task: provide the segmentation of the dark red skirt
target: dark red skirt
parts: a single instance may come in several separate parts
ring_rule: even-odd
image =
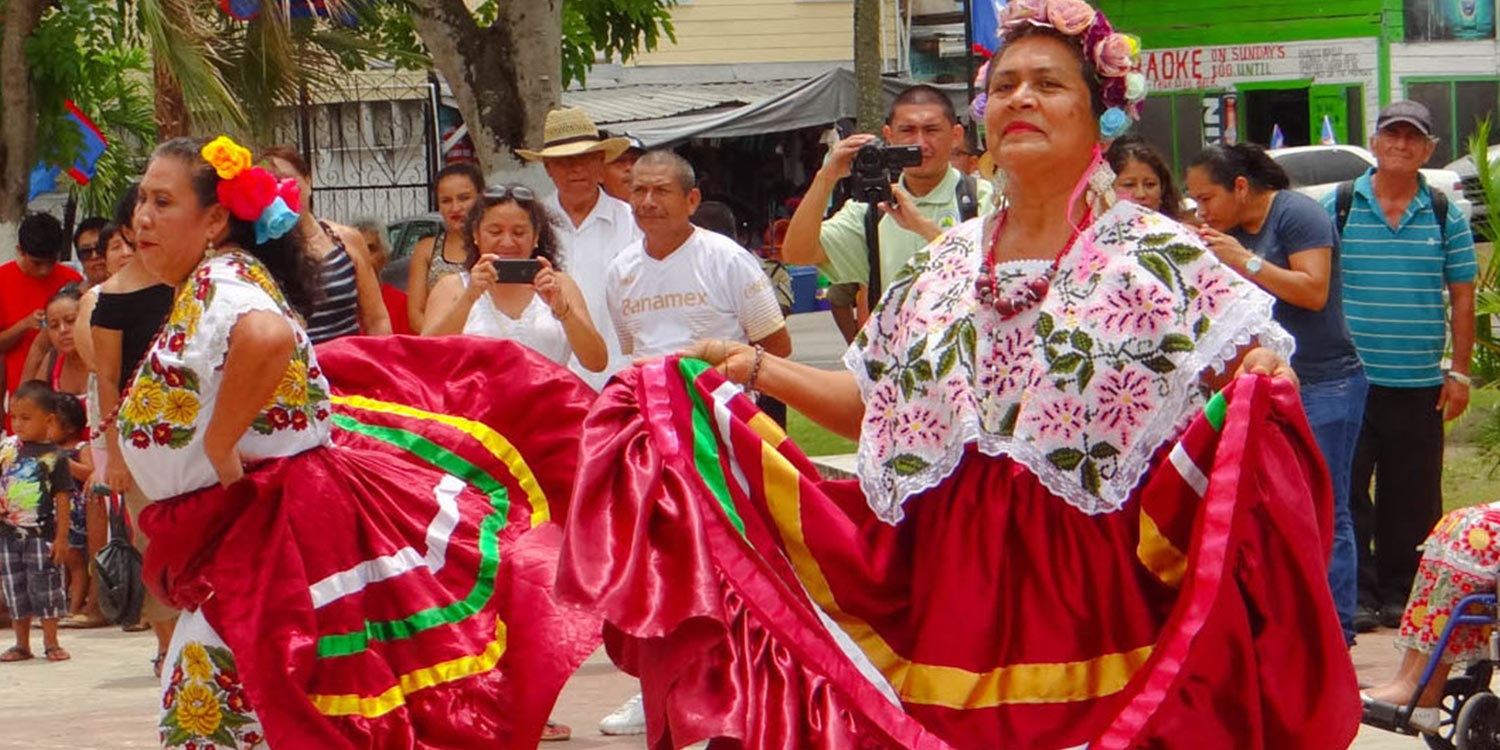
[[[1160,457],[1137,495],[1121,512],[1088,516],[1051,494],[1022,465],[971,451],[949,480],[908,503],[906,520],[893,527],[874,518],[854,482],[822,482],[806,459],[742,397],[713,402],[722,378],[691,363],[671,361],[625,374],[602,394],[586,425],[582,470],[559,572],[559,596],[602,612],[616,662],[643,678],[652,748],[680,747],[706,738],[731,738],[748,747],[824,747],[1104,748],[1330,748],[1347,746],[1357,727],[1359,708],[1355,681],[1323,573],[1331,528],[1327,477],[1290,386],[1246,378],[1230,390],[1228,413],[1218,421],[1201,416]]]
[[[335,445],[262,464],[229,489],[211,488],[149,505],[139,523],[152,540],[146,562],[146,582],[168,602],[202,611],[233,653],[235,667],[271,746],[280,750],[350,748],[392,750],[533,748],[565,680],[600,642],[598,617],[561,607],[553,597],[554,574],[577,454],[577,428],[593,393],[569,373],[514,343],[460,339],[424,340],[343,338],[317,351],[334,389]]]

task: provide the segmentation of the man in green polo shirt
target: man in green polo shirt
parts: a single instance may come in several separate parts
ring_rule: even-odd
[[[934,87],[919,84],[903,91],[894,101],[881,134],[890,145],[921,147],[922,163],[905,169],[899,184],[893,187],[896,206],[875,206],[852,200],[824,222],[822,215],[837,182],[850,174],[852,161],[858,149],[876,137],[869,134],[857,134],[835,143],[824,166],[818,171],[789,224],[781,255],[786,263],[818,266],[833,284],[869,282],[871,269],[865,226],[867,212],[874,209],[885,212],[877,227],[881,286],[883,290],[919,249],[962,221],[958,196],[963,175],[951,166],[952,153],[963,142],[964,130],[947,95]],[[975,180],[974,189],[975,208],[980,215],[992,211],[992,187],[986,180]]]

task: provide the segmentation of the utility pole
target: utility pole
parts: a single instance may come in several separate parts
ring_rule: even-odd
[[[856,82],[856,119],[859,132],[877,133],[884,120],[884,105],[881,75],[883,64],[881,29],[881,4],[886,0],[854,0],[854,59]]]

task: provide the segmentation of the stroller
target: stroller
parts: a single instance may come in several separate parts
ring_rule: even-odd
[[[1500,662],[1500,616],[1496,593],[1480,593],[1463,597],[1455,607],[1424,671],[1411,701],[1406,705],[1366,704],[1362,720],[1364,724],[1406,735],[1420,735],[1432,750],[1500,750],[1500,697],[1491,691],[1490,684],[1496,665]],[[1487,658],[1470,663],[1461,674],[1450,675],[1444,684],[1443,695],[1439,710],[1441,721],[1438,733],[1423,733],[1411,725],[1409,720],[1418,696],[1425,692],[1439,664],[1439,657],[1445,650],[1457,627],[1492,627]]]

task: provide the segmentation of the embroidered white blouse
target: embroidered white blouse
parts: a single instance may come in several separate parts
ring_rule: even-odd
[[[169,318],[149,349],[126,394],[117,419],[123,456],[139,489],[152,500],[166,499],[218,483],[218,478],[202,447],[203,434],[217,404],[232,327],[247,313],[266,310],[286,316],[297,338],[293,358],[274,394],[237,446],[247,461],[295,455],[330,442],[329,385],[318,367],[312,343],[265,267],[251,255],[235,250],[205,261],[178,290]]]
[[[1048,490],[1090,515],[1119,510],[1142,478],[1156,449],[1175,434],[1203,403],[1202,372],[1222,369],[1242,347],[1256,340],[1289,358],[1293,341],[1271,318],[1274,298],[1217,260],[1189,229],[1155,212],[1124,201],[1101,216],[1064,256],[1043,302],[1006,321],[978,300],[975,285],[987,248],[982,217],[958,226],[918,254],[898,277],[844,357],[861,388],[866,407],[856,462],[868,504],[887,523],[901,520],[904,501],[943,482],[958,465],[969,443],[990,456],[1008,455],[1036,474]],[[995,271],[1002,293],[1046,273],[1048,263],[1001,263]]]

